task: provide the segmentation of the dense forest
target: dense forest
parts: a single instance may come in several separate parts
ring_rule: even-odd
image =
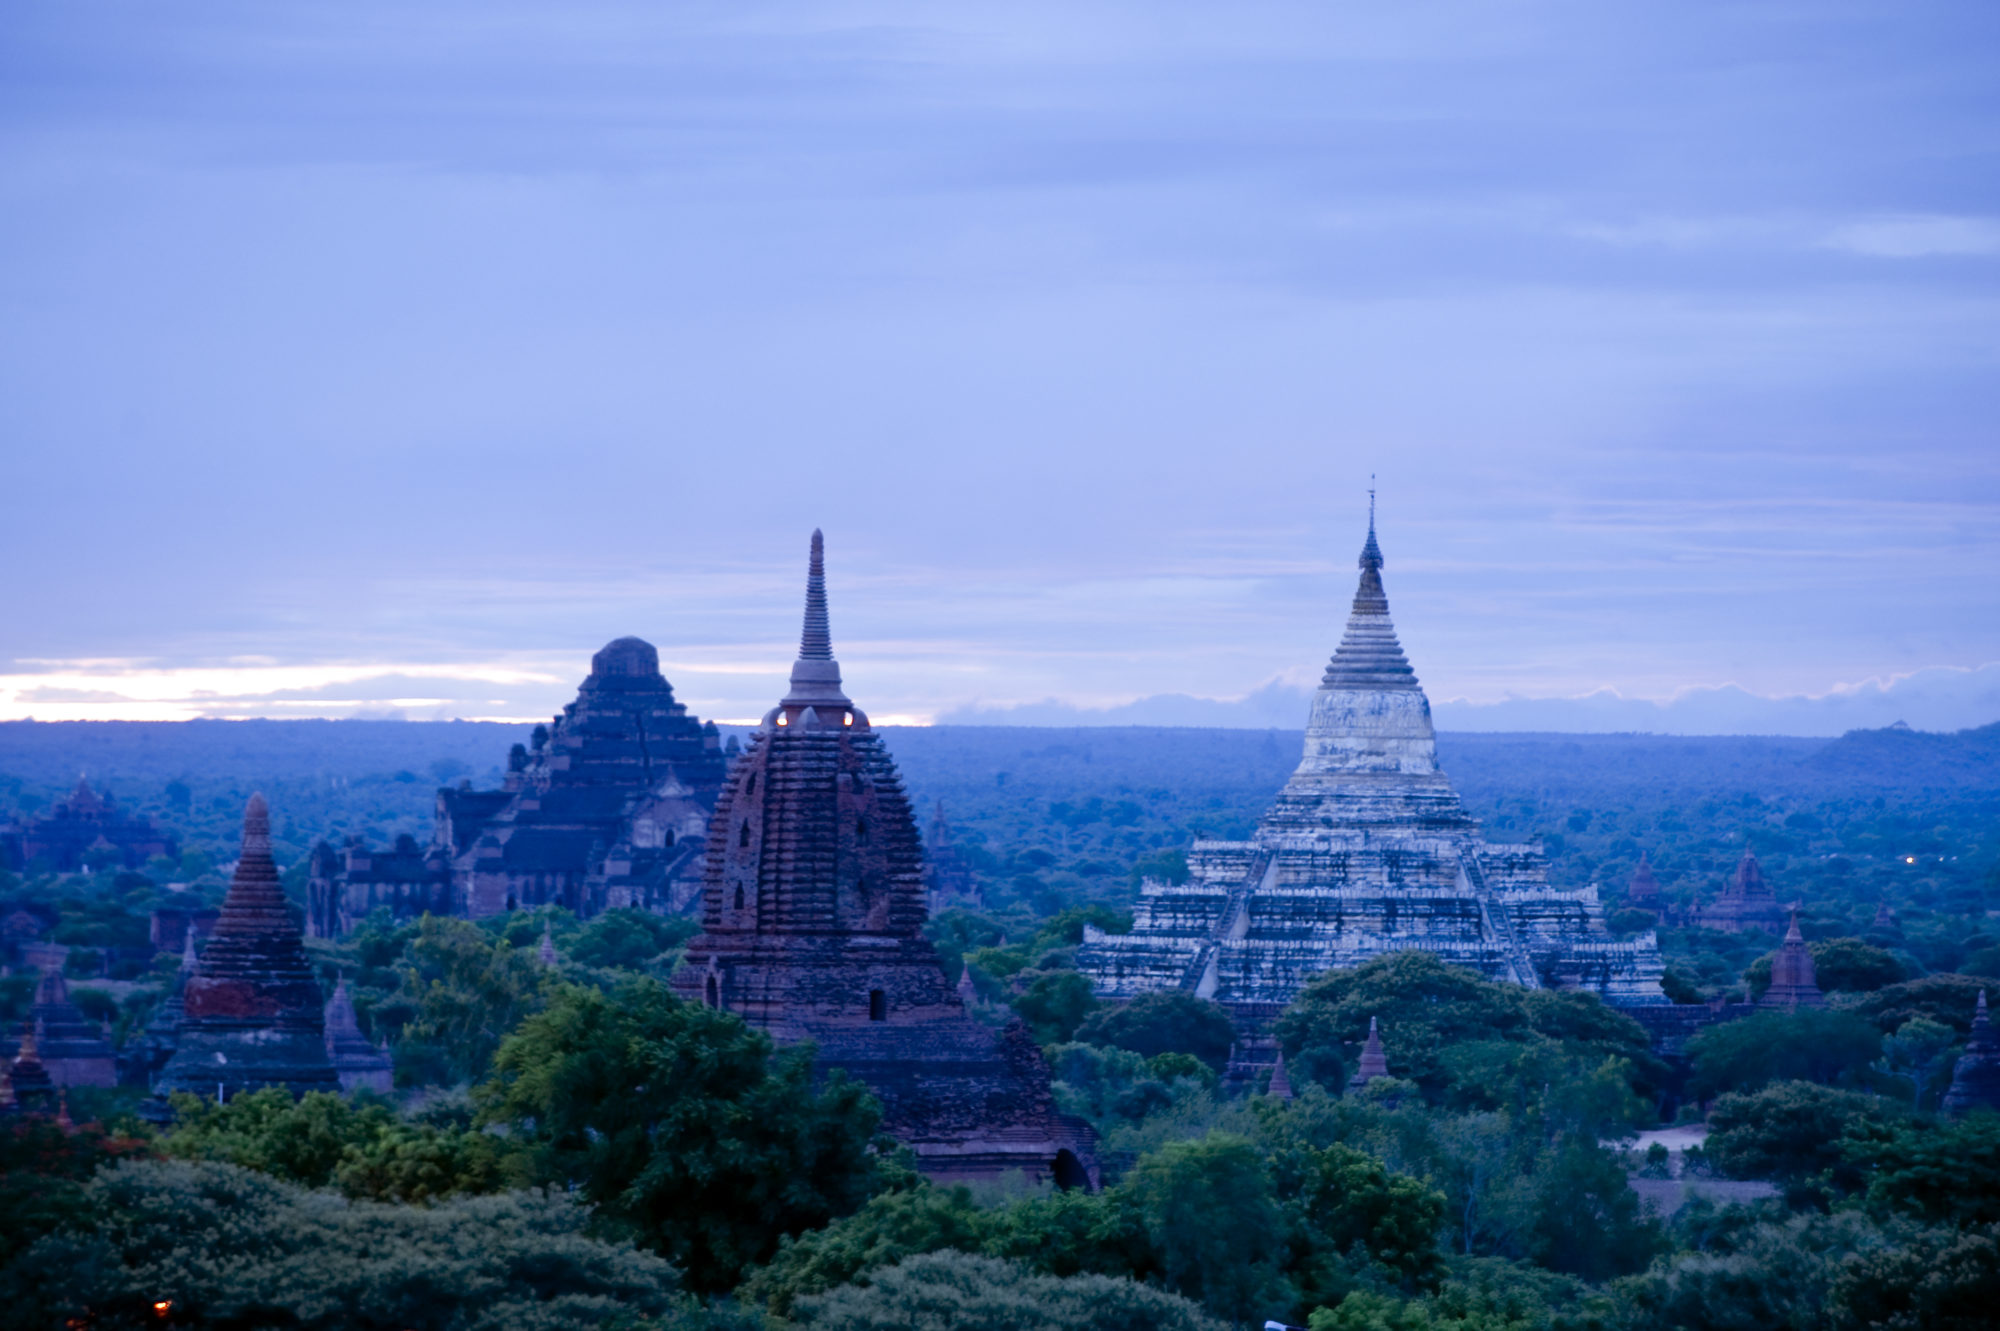
[[[396,1050],[395,1097],[245,1096],[223,1107],[184,1100],[169,1131],[140,1120],[137,1089],[74,1093],[75,1133],[16,1117],[0,1137],[0,1308],[19,1326],[1208,1328],[1274,1319],[1332,1328],[1975,1327],[2000,1305],[2000,1120],[1937,1114],[1979,987],[2000,975],[2000,726],[1945,737],[1890,729],[1838,739],[1443,736],[1442,760],[1494,839],[1540,837],[1561,883],[1598,884],[1620,929],[1664,924],[1618,908],[1642,852],[1674,903],[1717,891],[1747,845],[1802,916],[1832,1002],[1822,1011],[1762,1014],[1697,1036],[1683,1070],[1661,1063],[1638,1026],[1586,996],[1513,990],[1409,953],[1319,978],[1277,1023],[1296,1096],[1225,1082],[1229,1015],[1183,994],[1103,1006],[1071,964],[1085,922],[1117,928],[1142,876],[1174,877],[1190,837],[1244,835],[1296,761],[1299,736],[1282,732],[963,728],[892,731],[888,740],[926,816],[939,803],[981,882],[983,905],[946,911],[928,926],[953,977],[969,968],[984,1020],[1026,1022],[1050,1059],[1060,1105],[1096,1126],[1110,1184],[1097,1193],[926,1184],[879,1128],[874,1101],[725,1015],[676,1003],[662,987],[693,924],[624,911],[581,922],[556,911],[368,926],[311,952],[326,986],[345,975],[366,1031]],[[56,912],[78,1006],[129,1038],[170,991],[178,959],[146,955],[146,916],[155,906],[220,895],[245,795],[271,795],[283,865],[321,837],[426,835],[437,783],[496,780],[512,727],[310,722],[0,727],[0,819],[31,816],[65,794],[78,772],[182,838],[177,860],[0,879],[0,898]],[[1756,993],[1775,939],[1667,928],[1671,986],[1685,999]],[[1654,1140],[1665,1081],[1682,1077],[1701,1145]],[[1380,1018],[1392,1076],[1345,1091],[1369,1017]],[[0,977],[0,1017],[25,1014],[32,976]]]

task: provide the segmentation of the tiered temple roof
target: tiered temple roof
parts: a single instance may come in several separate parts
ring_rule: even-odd
[[[1066,1186],[1095,1182],[1095,1163],[1089,1127],[1056,1113],[1047,1066],[1019,1023],[999,1033],[969,1017],[921,928],[927,918],[919,837],[908,797],[883,740],[844,692],[828,629],[821,534],[812,537],[804,627],[789,690],[730,769],[708,831],[700,936],[690,942],[674,985],[685,998],[728,1009],[783,1041],[814,1039],[822,1068],[839,1068],[866,1085],[884,1104],[885,1128],[909,1146],[926,1172],[943,1179],[994,1178],[1013,1169]]]
[[[1986,992],[1981,990],[1977,1000],[1974,1017],[1964,1050],[1954,1066],[1953,1077],[1940,1108],[1949,1115],[1959,1116],[1977,1109],[2000,1112],[2000,1040],[1990,1024]]]
[[[84,868],[86,854],[94,848],[107,847],[116,851],[119,864],[128,869],[140,868],[154,855],[177,856],[178,844],[174,837],[158,829],[145,817],[125,811],[109,797],[96,792],[82,776],[70,796],[52,807],[49,813],[16,829],[0,849],[0,867],[31,869],[41,866],[56,872],[74,872]]]
[[[691,908],[699,892],[702,838],[724,770],[718,730],[688,714],[661,673],[656,649],[639,638],[625,636],[597,651],[576,699],[547,727],[536,727],[533,746],[517,746],[501,791],[476,791],[468,785],[439,791],[432,845],[421,848],[411,841],[389,852],[372,852],[357,843],[340,852],[324,844],[314,852],[308,925],[315,936],[339,937],[380,906],[405,919],[428,911],[481,918],[509,910],[555,904],[585,918],[622,906],[674,914]]]
[[[1785,925],[1785,913],[1767,883],[1754,853],[1747,848],[1731,882],[1717,898],[1700,909],[1695,922],[1701,927],[1736,932],[1759,930],[1775,933]]]
[[[1189,855],[1191,878],[1186,884],[1144,883],[1130,934],[1110,935],[1089,926],[1077,962],[1103,996],[1117,998],[1176,987],[1233,1007],[1241,1024],[1260,1022],[1292,998],[1312,975],[1401,950],[1426,950],[1496,980],[1591,991],[1619,1004],[1662,1004],[1660,957],[1653,934],[1618,942],[1606,933],[1596,889],[1560,890],[1547,883],[1547,861],[1539,846],[1488,844],[1437,761],[1429,703],[1396,637],[1382,581],[1383,560],[1371,519],[1351,615],[1311,706],[1301,762],[1247,842],[1196,840]]]
[[[269,812],[262,794],[255,794],[246,806],[241,854],[216,929],[183,991],[183,1014],[174,1055],[156,1082],[157,1093],[185,1092],[221,1099],[270,1086],[284,1086],[295,1094],[316,1090],[338,1091],[339,1081],[325,1051],[322,994],[304,952],[300,928],[293,920],[271,855]]]

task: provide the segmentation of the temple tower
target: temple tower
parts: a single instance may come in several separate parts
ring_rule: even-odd
[[[1093,1182],[1095,1169],[1089,1128],[1055,1113],[1046,1066],[1023,1029],[995,1032],[968,1017],[921,928],[926,919],[921,847],[911,806],[887,747],[844,691],[828,624],[822,535],[812,536],[803,631],[788,690],[729,770],[707,832],[701,936],[690,942],[673,986],[685,998],[734,1012],[781,1040],[814,1039],[822,1067],[838,1067],[870,1087],[884,1105],[886,1128],[910,1146],[926,1172],[941,1178],[995,1177],[1015,1168],[1066,1186]]]
[[[1772,962],[1771,985],[1757,1002],[1759,1007],[1794,1011],[1802,1007],[1824,1007],[1826,1001],[1816,982],[1816,972],[1812,956],[1803,938],[1794,910],[1786,934]]]
[[[2000,1112],[2000,1041],[1990,1024],[1986,992],[1981,990],[1977,1000],[1975,1014],[1964,1050],[1954,1067],[1952,1080],[1940,1106],[1944,1113],[1957,1117],[1977,1109]]]
[[[271,855],[268,808],[262,794],[254,794],[246,806],[241,854],[217,926],[183,992],[183,1014],[174,1054],[155,1085],[160,1097],[178,1091],[225,1100],[246,1091],[281,1085],[296,1095],[315,1090],[338,1091],[341,1086],[326,1053],[321,992],[304,952],[300,927],[294,922]]]

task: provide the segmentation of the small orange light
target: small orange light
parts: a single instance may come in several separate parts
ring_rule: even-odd
[[[173,1305],[171,1300],[160,1300],[154,1302],[152,1306],[157,1316],[164,1317],[169,1313]]]

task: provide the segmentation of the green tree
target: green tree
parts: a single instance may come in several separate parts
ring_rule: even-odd
[[[0,1269],[39,1236],[87,1218],[89,1203],[84,1184],[102,1167],[121,1160],[147,1158],[152,1153],[148,1141],[111,1134],[92,1124],[67,1132],[50,1119],[21,1115],[0,1116]]]
[[[1198,1301],[1216,1315],[1238,1323],[1289,1305],[1292,1298],[1280,1273],[1278,1246],[1272,1239],[1281,1232],[1282,1218],[1257,1146],[1242,1138],[1213,1133],[1198,1141],[1175,1142],[1142,1159],[1122,1187],[1134,1201],[1161,1265],[1166,1286]]]
[[[595,968],[641,970],[684,943],[699,931],[698,921],[686,916],[665,917],[634,908],[619,908],[603,913],[586,924],[567,940],[562,949],[573,961]]]
[[[1225,1064],[1234,1038],[1234,1027],[1227,1013],[1217,1005],[1178,991],[1145,994],[1121,1006],[1102,1008],[1085,1020],[1075,1033],[1079,1041],[1128,1050],[1148,1058],[1166,1052],[1186,1052],[1219,1069]]]
[[[1773,1082],[1754,1092],[1723,1094],[1711,1108],[1704,1154],[1727,1178],[1777,1181],[1787,1187],[1796,1203],[1847,1194],[1865,1186],[1865,1179],[1846,1155],[1845,1138],[1852,1129],[1890,1123],[1900,1117],[1892,1104],[1878,1097],[1799,1081]]]
[[[1291,1263],[1305,1304],[1322,1303],[1344,1283],[1344,1273],[1328,1273],[1327,1262],[1359,1249],[1407,1290],[1435,1286],[1443,1268],[1439,1242],[1445,1197],[1416,1178],[1388,1171],[1379,1159],[1350,1146],[1334,1142],[1324,1148],[1302,1147],[1273,1153],[1270,1166],[1275,1191],[1291,1221],[1295,1254]]]
[[[346,1202],[225,1163],[129,1162],[103,1171],[85,1187],[85,1219],[41,1238],[0,1273],[0,1302],[14,1325],[137,1328],[161,1325],[158,1304],[167,1304],[167,1324],[245,1331],[281,1326],[326,1331],[563,1331],[602,1327],[610,1318],[659,1316],[672,1310],[678,1278],[667,1263],[624,1244],[585,1236],[586,1212],[558,1196],[513,1195],[462,1199],[427,1208]]]
[[[1925,1096],[1941,1073],[1949,1069],[1957,1033],[1947,1024],[1919,1016],[1907,1021],[1883,1042],[1884,1056],[1881,1067],[1892,1075],[1907,1078],[1911,1085],[1911,1106],[1921,1110]]]
[[[866,1286],[850,1286],[800,1302],[799,1322],[818,1331],[1222,1331],[1190,1301],[1125,1279],[1093,1275],[1058,1278],[1033,1274],[1014,1264],[991,1258],[943,1252],[914,1258],[877,1273]]]
[[[2000,1115],[1983,1111],[1958,1121],[1865,1121],[1849,1125],[1843,1148],[1843,1161],[1867,1175],[1869,1206],[1886,1213],[1911,1216],[1933,1223],[1970,1224],[2000,1222]]]
[[[1903,1237],[1896,1245],[1858,1254],[1844,1264],[1831,1292],[1829,1325],[1836,1331],[1990,1331],[2000,1313],[2000,1225],[1989,1224],[1968,1229],[1934,1228]]]
[[[162,1141],[166,1152],[184,1159],[228,1162],[314,1189],[331,1184],[346,1153],[378,1138],[396,1123],[395,1111],[380,1102],[355,1102],[328,1092],[310,1092],[296,1101],[280,1086],[241,1095],[223,1105],[187,1093],[173,1096],[175,1122]]]
[[[1051,1044],[1068,1041],[1097,1006],[1090,980],[1076,971],[1062,970],[1037,974],[1024,993],[1012,1000],[1014,1009],[1028,1025],[1038,1044]]]
[[[1802,1009],[1796,1012],[1767,1011],[1703,1029],[1687,1043],[1692,1069],[1688,1090],[1701,1099],[1727,1091],[1750,1092],[1775,1081],[1800,1080],[1828,1085],[1858,1082],[1881,1054],[1881,1034],[1865,1020],[1849,1012],[1827,1009]]]
[[[472,1081],[484,1076],[500,1043],[525,1017],[543,1007],[544,972],[530,952],[520,951],[468,921],[426,916],[405,950],[400,987],[415,1013],[403,1030],[397,1061],[398,1077],[426,1081]]]
[[[1918,979],[1890,985],[1862,997],[1852,1008],[1854,1014],[1872,1023],[1884,1034],[1898,1030],[1913,1017],[1922,1016],[1953,1027],[1962,1037],[1969,1032],[1978,993],[1990,983],[1971,976],[1946,973],[1924,976]]]
[[[748,1267],[770,1257],[782,1236],[815,1227],[857,1208],[884,1182],[875,1152],[880,1109],[865,1091],[836,1074],[814,1087],[811,1045],[793,1045],[773,1055],[771,1040],[730,1013],[679,1001],[656,979],[635,977],[610,994],[564,985],[546,1011],[531,1017],[501,1046],[493,1079],[478,1089],[486,1120],[506,1125],[529,1150],[535,1179],[578,1191],[604,1214],[688,1271],[692,1287],[707,1293],[730,1289]]]

